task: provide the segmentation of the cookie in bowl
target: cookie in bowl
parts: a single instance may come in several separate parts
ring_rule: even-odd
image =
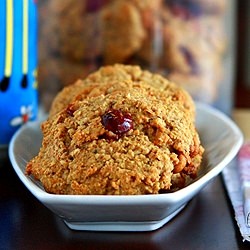
[[[174,191],[185,186],[188,180],[196,177],[202,161],[203,148],[194,124],[194,108],[187,108],[188,104],[178,97],[182,90],[172,83],[164,89],[154,87],[143,80],[137,81],[131,79],[107,82],[101,82],[101,77],[89,93],[86,89],[88,85],[84,84],[82,89],[73,95],[71,101],[60,110],[49,117],[42,125],[43,139],[42,146],[38,155],[28,162],[26,169],[27,174],[32,175],[41,182],[47,192],[57,194],[94,195],[132,195],[155,194]],[[90,95],[91,91],[95,91],[96,95]],[[190,107],[194,104],[190,102]]]
[[[151,86],[161,91],[165,91],[164,95],[170,96],[177,101],[181,102],[185,107],[194,113],[194,103],[191,97],[183,88],[178,86],[174,83],[165,78],[159,74],[153,73],[147,70],[142,70],[141,67],[137,66],[118,64],[113,65],[104,66],[95,72],[89,75],[84,79],[78,79],[75,83],[65,87],[62,91],[58,93],[53,102],[50,110],[49,115],[52,116],[63,109],[72,101],[77,98],[85,98],[102,94],[107,94],[112,92],[120,88],[126,89],[131,88],[138,85],[138,83],[147,87]],[[165,100],[165,96],[163,97]]]

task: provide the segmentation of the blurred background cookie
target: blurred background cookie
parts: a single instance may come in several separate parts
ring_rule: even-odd
[[[203,0],[153,0],[100,0],[96,1],[84,0],[79,2],[72,0],[55,0],[39,3],[40,22],[39,37],[39,58],[38,77],[41,100],[44,106],[48,110],[55,95],[64,87],[96,70],[101,66],[118,63],[132,65],[139,65],[145,69],[159,73],[168,77],[189,91],[196,100],[212,103],[216,101],[223,76],[224,57],[228,47],[224,25],[224,18],[228,3],[224,0],[213,1]]]

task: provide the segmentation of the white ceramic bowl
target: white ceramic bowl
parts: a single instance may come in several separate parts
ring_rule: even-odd
[[[31,177],[25,175],[25,170],[26,164],[39,150],[42,138],[39,123],[29,123],[16,132],[10,143],[9,150],[10,159],[14,169],[22,182],[34,196],[52,211],[63,219],[68,226],[72,229],[79,230],[95,230],[118,231],[149,231],[157,229],[166,223],[178,213],[186,204],[191,199],[210,181],[221,172],[226,165],[234,158],[243,142],[243,137],[241,132],[232,120],[214,108],[201,104],[197,104],[197,112],[196,125],[200,135],[202,143],[205,148],[205,152],[202,170],[197,178],[191,184],[184,188],[173,193],[150,195],[130,195],[126,196],[98,195],[60,195],[50,194],[44,191],[42,185]]]

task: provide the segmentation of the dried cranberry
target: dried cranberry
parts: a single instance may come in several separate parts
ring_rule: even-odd
[[[73,116],[73,115],[75,111],[75,109],[74,104],[69,104],[66,109],[66,111],[69,116]]]
[[[108,130],[112,132],[120,137],[121,136],[130,130],[133,129],[133,123],[131,115],[129,113],[121,112],[120,110],[112,109],[111,109],[106,112],[106,113],[102,115],[101,120],[102,125]]]

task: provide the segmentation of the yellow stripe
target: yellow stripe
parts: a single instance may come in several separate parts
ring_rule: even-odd
[[[9,77],[11,75],[12,69],[13,43],[13,0],[7,0],[6,3],[6,46],[5,71],[5,76]]]
[[[28,0],[23,0],[23,56],[22,54],[23,62],[23,74],[27,74],[28,70],[28,8],[29,8],[28,4]]]

